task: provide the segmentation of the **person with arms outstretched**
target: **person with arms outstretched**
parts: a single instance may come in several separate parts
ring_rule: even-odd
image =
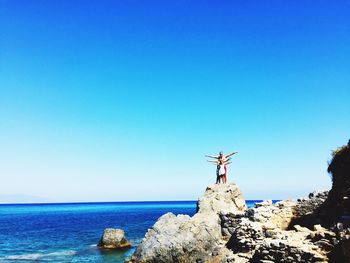
[[[220,152],[218,156],[216,156],[206,155],[206,157],[214,159],[217,159],[214,161],[208,160],[208,162],[211,162],[217,165],[217,168],[216,173],[217,177],[216,184],[220,183],[220,182],[222,178],[222,182],[225,183],[227,182],[227,175],[226,177],[227,171],[227,164],[228,164],[232,163],[228,161],[232,160],[229,157],[239,152],[235,152],[225,155],[224,156],[223,152]]]

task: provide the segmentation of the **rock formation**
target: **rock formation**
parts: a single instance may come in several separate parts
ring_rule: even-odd
[[[328,168],[328,172],[330,172],[332,176],[332,188],[326,201],[320,208],[318,212],[322,216],[322,220],[329,226],[333,227],[337,235],[339,242],[330,255],[330,261],[335,262],[345,262],[350,263],[350,139],[348,144],[337,149],[333,154],[333,158]]]
[[[244,211],[246,207],[245,201],[242,194],[235,183],[230,183],[228,184],[215,184],[211,186],[207,187],[207,188],[203,196],[198,199],[197,206],[197,213],[202,215],[217,214],[218,212],[225,211],[229,212]]]
[[[314,210],[310,204],[316,204],[324,201],[325,192],[321,194],[310,194],[310,198],[302,199],[295,201],[288,200],[275,203],[269,202],[256,203],[254,208],[248,209],[242,214],[229,213],[220,215],[223,233],[228,239],[226,246],[229,250],[223,258],[222,262],[327,262],[327,255],[334,246],[333,240],[335,233],[324,228],[319,225],[314,225],[312,230],[298,225],[294,225],[293,229],[289,229],[290,223],[297,214],[304,213],[307,209]],[[304,208],[301,210],[297,209]]]
[[[328,168],[328,172],[332,174],[332,188],[329,193],[329,195],[324,205],[321,209],[327,210],[328,213],[331,213],[332,217],[325,218],[326,223],[332,225],[336,221],[348,221],[345,223],[349,223],[350,211],[350,139],[348,144],[336,150],[333,154],[333,158]],[[326,211],[322,211],[324,215]]]
[[[143,240],[136,250],[129,262],[169,262],[188,263],[193,262],[220,263],[239,262],[237,263],[254,262],[272,263],[277,262],[317,262],[350,263],[350,142],[336,151],[328,170],[332,175],[333,183],[331,191],[319,191],[310,193],[308,197],[294,201],[290,200],[281,201],[273,204],[270,200],[255,204],[253,208],[247,209],[241,193],[235,184],[214,185],[207,188],[203,196],[197,202],[197,213],[192,217],[181,215],[176,216],[170,213],[163,215],[147,233]]]
[[[98,244],[98,247],[106,249],[125,249],[130,247],[131,245],[127,240],[125,237],[125,234],[123,230],[119,229],[118,229],[109,228],[105,229],[103,234]]]
[[[246,209],[242,195],[235,184],[215,185],[208,187],[205,193],[198,201],[197,212],[192,218],[186,215],[180,215],[176,216],[170,213],[163,215],[148,232],[129,262],[179,262],[183,263],[202,262],[263,262],[267,263],[278,262],[327,262],[327,255],[334,247],[336,234],[316,224],[310,229],[297,225],[289,228],[292,221],[296,217],[311,213],[321,204],[325,201],[328,191],[310,193],[308,197],[296,201],[288,200],[278,202],[274,205],[270,200],[255,204],[254,208]]]
[[[213,185],[207,188],[203,196],[199,200],[197,204],[197,213],[192,217],[181,215],[176,216],[172,213],[168,213],[159,218],[155,224],[147,233],[130,260],[130,262],[152,262],[156,263],[167,262],[204,262],[214,257],[219,254],[221,248],[223,247],[219,214],[222,211],[234,213],[240,213],[244,211],[246,207],[243,197],[236,184],[229,184]]]

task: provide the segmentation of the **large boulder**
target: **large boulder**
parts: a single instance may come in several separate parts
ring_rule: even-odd
[[[151,263],[174,262],[190,263],[195,262],[204,262],[218,255],[222,246],[221,224],[219,214],[221,211],[236,213],[242,213],[246,208],[242,194],[234,183],[227,184],[213,185],[208,187],[203,195],[199,200],[197,204],[197,213],[192,217],[181,215],[176,216],[172,213],[168,213],[159,218],[153,227],[149,229],[141,243],[134,253],[129,262],[147,262]]]
[[[216,184],[208,186],[203,196],[198,199],[197,206],[197,213],[206,214],[212,213],[216,214],[219,212],[230,212],[245,211],[246,207],[245,201],[241,192],[238,188],[236,184],[232,183],[227,184]]]
[[[130,247],[132,245],[126,240],[124,231],[120,229],[108,228],[106,229],[105,229],[103,234],[98,244],[98,247],[106,249],[125,249]]]

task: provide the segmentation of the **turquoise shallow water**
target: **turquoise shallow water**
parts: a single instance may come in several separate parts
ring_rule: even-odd
[[[169,212],[176,214],[187,214],[191,216],[195,213],[196,201],[175,201],[173,202],[129,202],[95,203],[53,204],[36,204],[0,205],[0,262],[118,262],[123,262],[125,258],[130,256],[143,237],[146,232],[162,214]],[[110,227],[123,229],[133,245],[131,249],[122,252],[104,251],[99,250],[96,245],[104,229]],[[252,200],[246,202],[249,207],[256,201]]]

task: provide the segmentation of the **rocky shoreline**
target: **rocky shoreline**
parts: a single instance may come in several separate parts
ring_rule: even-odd
[[[348,193],[350,193],[350,144],[336,151],[329,167],[333,180],[333,185],[330,191],[322,191],[310,193],[308,197],[296,200],[285,200],[273,204],[270,200],[255,204],[253,208],[247,209],[242,193],[234,183],[209,186],[197,204],[197,212],[194,216],[167,214],[161,216],[151,229],[149,229],[144,238],[130,259],[125,262],[131,263],[142,262],[160,263],[164,262],[199,263],[261,262],[265,263],[282,262],[350,262],[350,239],[349,222],[345,220],[349,210]]]

